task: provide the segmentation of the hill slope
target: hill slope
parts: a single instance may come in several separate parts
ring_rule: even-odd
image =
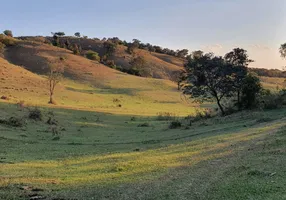
[[[139,113],[147,115],[155,115],[160,112],[169,112],[184,115],[193,113],[195,104],[189,104],[181,100],[181,93],[176,90],[176,86],[172,81],[132,76],[112,69],[103,65],[80,56],[73,55],[70,51],[45,44],[34,42],[22,41],[16,46],[10,47],[6,50],[5,57],[11,62],[15,64],[13,65],[1,57],[0,68],[3,72],[5,77],[0,87],[0,95],[8,96],[14,103],[23,100],[27,103],[41,105],[47,105],[48,93],[48,84],[44,76],[48,63],[61,57],[64,58],[63,65],[65,65],[65,78],[56,89],[55,97],[58,104],[62,106],[71,107],[93,109],[107,111],[126,113]]]
[[[151,53],[145,50],[137,49],[136,51],[136,55],[141,56],[145,59],[147,63],[144,67],[144,71],[147,71],[150,76],[154,78],[174,80],[177,72],[182,70],[185,60],[180,58],[164,54],[155,53]],[[104,48],[103,41],[91,39],[71,37],[61,37],[59,42],[64,43],[68,39],[71,44],[75,44],[80,45],[82,49],[86,51],[88,50],[92,50],[99,53],[100,57],[104,55]],[[130,69],[131,67],[130,62],[133,56],[126,52],[127,47],[122,45],[117,45],[116,53],[109,59],[114,60],[116,65],[124,69]],[[44,42],[45,38],[33,37],[19,37],[22,39],[32,41],[40,41]],[[52,41],[52,37],[47,37],[48,41]]]

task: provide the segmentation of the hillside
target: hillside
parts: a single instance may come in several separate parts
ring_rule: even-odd
[[[59,105],[67,107],[73,107],[87,109],[92,109],[125,113],[131,113],[137,110],[138,114],[148,114],[155,115],[160,112],[174,112],[176,109],[176,114],[180,115],[194,112],[194,104],[182,101],[181,94],[176,88],[176,84],[171,81],[133,76],[118,71],[80,56],[73,55],[70,51],[45,44],[27,41],[21,41],[16,46],[10,47],[5,51],[5,56],[11,63],[0,57],[0,68],[3,75],[0,88],[0,95],[7,96],[10,98],[9,102],[15,102],[24,101],[28,104],[41,105],[47,105],[48,95],[48,84],[46,78],[44,77],[48,62],[58,59],[60,57],[64,58],[63,63],[65,67],[64,79],[56,90],[56,100]],[[145,109],[138,109],[143,106]],[[117,107],[120,103],[121,107]]]
[[[153,52],[151,53],[145,50],[137,49],[135,54],[138,56],[142,56],[147,62],[143,69],[148,72],[153,78],[172,80],[175,80],[178,71],[182,70],[185,61],[183,59],[168,55]],[[68,39],[71,44],[76,44],[81,46],[84,51],[91,50],[98,52],[100,56],[104,56],[104,50],[103,41],[99,40],[71,37],[61,37],[60,42],[64,43]],[[130,69],[131,67],[130,62],[133,56],[126,52],[127,47],[122,45],[118,45],[116,51],[110,60],[114,60],[116,66],[120,67],[124,69]],[[33,41],[41,41],[43,42],[46,38],[36,37],[19,37],[22,39]],[[52,37],[47,37],[48,41],[52,41]]]

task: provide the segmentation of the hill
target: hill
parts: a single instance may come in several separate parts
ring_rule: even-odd
[[[137,111],[138,113],[155,115],[160,112],[169,112],[173,113],[176,109],[176,114],[180,115],[188,113],[193,113],[195,104],[183,102],[181,98],[181,93],[177,91],[176,84],[168,80],[164,80],[140,77],[129,75],[110,68],[94,61],[89,60],[81,56],[73,55],[71,51],[36,42],[26,41],[20,41],[17,45],[8,48],[5,53],[5,58],[11,62],[1,58],[0,66],[5,76],[2,81],[1,88],[1,95],[10,97],[10,101],[17,102],[24,100],[27,104],[46,105],[48,97],[48,84],[44,76],[49,62],[56,60],[62,57],[65,68],[64,79],[57,89],[56,94],[57,103],[62,106],[90,109],[95,109],[105,111],[111,111],[126,113]],[[143,106],[145,109],[138,109]],[[121,107],[118,107],[120,103]]]
[[[175,80],[178,71],[182,70],[185,60],[180,58],[164,54],[153,52],[151,53],[148,51],[140,49],[136,49],[136,56],[142,56],[146,62],[143,70],[148,72],[149,76],[155,78],[171,80]],[[99,40],[89,39],[85,38],[67,37],[60,37],[60,42],[63,43],[67,40],[73,45],[74,44],[80,45],[84,51],[92,50],[99,53],[100,56],[103,56],[105,51],[104,48],[103,41]],[[109,60],[114,60],[117,67],[127,70],[131,68],[130,62],[132,59],[132,55],[126,53],[127,47],[122,45],[118,45],[114,54]],[[42,42],[42,44],[45,40],[52,41],[51,37],[44,38],[42,37],[20,37],[20,39],[32,41]]]

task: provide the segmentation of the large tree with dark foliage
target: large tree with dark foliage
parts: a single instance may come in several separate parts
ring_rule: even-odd
[[[250,59],[249,58],[249,57],[246,50],[240,48],[236,48],[231,51],[224,56],[225,61],[230,64],[229,67],[228,71],[229,70],[233,73],[232,76],[232,81],[233,87],[236,92],[237,96],[237,105],[240,109],[241,105],[241,92],[243,83],[243,79],[246,77],[247,73],[247,68],[250,63],[254,61]]]
[[[211,52],[206,54],[203,54],[199,56],[195,55],[189,58],[188,62],[185,67],[187,74],[187,83],[183,89],[184,94],[190,95],[198,100],[205,101],[210,101],[215,100],[220,110],[223,115],[225,114],[225,110],[221,102],[225,97],[229,97],[233,91],[233,84],[232,77],[233,71],[229,69],[231,67],[229,63],[225,62],[225,60],[221,57],[214,56]]]
[[[212,53],[205,54],[201,51],[194,51],[191,55],[187,57],[188,62],[185,66],[186,70],[186,83],[183,89],[184,94],[189,94],[198,100],[204,101],[209,100],[215,100],[222,114],[225,114],[225,110],[222,104],[222,99],[233,97],[235,93],[237,96],[237,103],[240,108],[241,100],[241,95],[247,74],[247,67],[250,62],[253,62],[248,57],[246,50],[237,48],[232,51],[228,53],[223,57],[214,56]]]

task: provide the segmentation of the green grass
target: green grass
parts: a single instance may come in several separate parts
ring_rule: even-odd
[[[16,128],[0,125],[0,189],[0,199],[29,199],[29,195],[36,194],[51,199],[61,198],[66,199],[286,199],[285,187],[286,181],[285,160],[286,138],[286,109],[267,111],[244,112],[226,117],[219,117],[197,122],[187,129],[188,119],[178,118],[183,124],[183,128],[168,130],[169,121],[161,121],[151,114],[143,116],[79,110],[58,108],[41,107],[44,117],[43,121],[32,121],[27,118],[28,111],[19,109],[13,104],[0,103],[0,119],[16,116],[26,119],[27,126]],[[51,125],[45,124],[52,111],[58,123],[57,129],[60,133],[59,140],[53,140],[52,129]],[[19,189],[24,186],[28,186],[35,189],[43,189],[39,192]],[[149,127],[137,127],[144,123],[148,123]]]

